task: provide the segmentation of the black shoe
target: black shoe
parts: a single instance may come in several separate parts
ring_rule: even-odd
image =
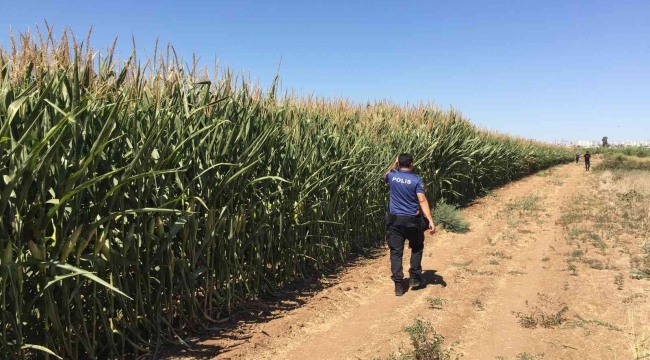
[[[395,295],[398,296],[402,296],[404,293],[403,285],[402,282],[395,282]]]
[[[420,278],[412,275],[411,276],[409,279],[409,284],[411,288],[416,288],[422,286],[422,282]]]

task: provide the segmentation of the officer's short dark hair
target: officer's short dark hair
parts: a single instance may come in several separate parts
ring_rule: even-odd
[[[398,163],[399,167],[406,168],[410,167],[413,163],[413,157],[412,155],[407,153],[403,153],[398,156]]]

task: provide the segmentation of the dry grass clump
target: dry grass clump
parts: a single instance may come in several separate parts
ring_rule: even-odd
[[[624,194],[633,191],[645,196],[650,196],[650,176],[644,172],[626,172],[604,171],[599,177],[599,189],[603,191],[612,192],[618,194]]]
[[[605,193],[605,198],[608,206],[612,213],[616,214],[617,218],[622,220],[627,229],[631,230],[646,239],[650,232],[650,177],[647,173],[641,172],[616,172],[606,171],[599,177],[599,190]]]
[[[511,312],[515,316],[522,327],[533,329],[539,326],[546,328],[553,328],[561,325],[567,321],[565,314],[569,309],[567,305],[544,294],[538,294],[538,305],[531,308],[526,300],[526,307],[530,310],[527,312]]]
[[[600,175],[598,185],[612,224],[618,229],[617,233],[621,235],[631,235],[635,240],[634,246],[630,249],[631,277],[637,279],[650,278],[650,177],[644,172],[635,171],[617,172],[605,171]]]

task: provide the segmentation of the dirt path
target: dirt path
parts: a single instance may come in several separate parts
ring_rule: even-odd
[[[584,171],[584,167],[571,164],[556,168],[553,172],[532,176],[498,190],[464,211],[464,216],[472,226],[468,234],[439,233],[427,239],[423,264],[429,284],[425,289],[408,291],[402,298],[394,296],[390,278],[388,250],[378,259],[366,261],[343,272],[331,286],[304,300],[304,304],[265,323],[249,324],[223,338],[202,342],[201,347],[217,347],[222,350],[215,359],[363,359],[382,358],[410,347],[407,334],[402,330],[419,317],[431,321],[437,332],[445,336],[447,344],[457,342],[456,351],[463,354],[465,359],[519,359],[520,353],[543,354],[545,359],[629,359],[635,336],[632,332],[630,318],[641,324],[649,324],[647,301],[638,296],[646,310],[634,313],[622,300],[636,293],[650,295],[650,282],[638,281],[618,291],[614,276],[627,270],[624,256],[611,249],[606,261],[618,264],[615,270],[576,269],[578,276],[573,276],[567,268],[566,256],[574,250],[566,241],[565,229],[560,225],[564,209],[571,204],[577,191],[587,191],[595,175]],[[539,326],[534,329],[522,327],[514,313],[533,314],[535,305],[539,307],[538,313],[555,314],[560,307],[565,303],[569,310],[560,314],[571,320],[550,328]],[[430,309],[428,299],[445,299],[441,309]],[[405,271],[409,264],[405,253]]]

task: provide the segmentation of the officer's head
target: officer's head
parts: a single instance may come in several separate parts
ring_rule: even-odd
[[[400,154],[398,158],[398,164],[401,169],[412,169],[413,167],[413,156],[407,153],[403,153],[405,154]]]

